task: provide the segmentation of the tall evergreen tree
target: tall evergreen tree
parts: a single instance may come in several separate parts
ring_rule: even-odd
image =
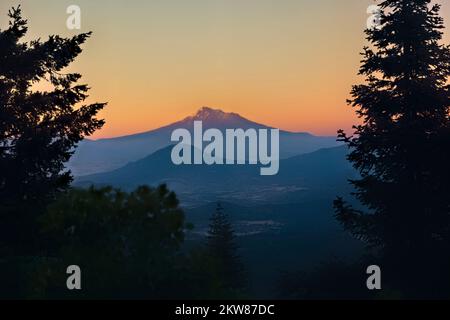
[[[362,64],[359,74],[366,77],[366,83],[354,86],[349,104],[356,108],[362,124],[354,127],[354,135],[348,136],[341,130],[338,137],[350,147],[349,159],[361,174],[361,179],[352,181],[357,199],[368,208],[367,212],[355,209],[339,198],[334,202],[338,220],[350,231],[380,253],[385,266],[392,276],[392,280],[404,292],[424,289],[427,283],[448,296],[450,284],[448,274],[450,251],[450,87],[448,83],[450,72],[450,47],[441,44],[444,26],[443,19],[439,16],[440,6],[428,0],[386,0],[380,2],[381,14],[381,25],[377,28],[366,30],[367,39],[372,45],[364,48]]]
[[[77,83],[81,76],[77,73],[62,73],[82,51],[80,47],[89,37],[91,33],[85,33],[69,38],[62,38],[53,34],[44,42],[38,39],[28,42],[23,41],[28,29],[26,20],[22,18],[20,6],[9,11],[9,28],[0,31],[0,252],[11,251],[14,255],[26,254],[32,246],[37,232],[36,217],[43,212],[43,208],[61,191],[66,189],[71,181],[71,173],[64,170],[64,163],[69,160],[78,142],[103,126],[103,121],[96,118],[98,111],[105,107],[103,103],[80,105],[87,97],[88,85]],[[35,85],[39,83],[48,83],[49,91],[37,91]]]
[[[224,288],[229,289],[243,289],[245,286],[245,278],[243,266],[237,251],[238,248],[235,239],[234,232],[226,214],[224,213],[223,208],[220,203],[218,203],[215,212],[211,218],[210,226],[207,237],[207,247],[209,255],[213,258],[216,263],[222,279]]]

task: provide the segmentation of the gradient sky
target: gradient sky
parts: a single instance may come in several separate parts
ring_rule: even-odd
[[[339,127],[349,130],[356,119],[352,110],[345,103],[352,85],[362,80],[356,76],[360,58],[359,53],[365,44],[363,31],[368,17],[366,10],[373,0],[119,0],[38,0],[2,0],[0,4],[0,28],[6,28],[6,13],[9,7],[22,4],[24,16],[29,20],[30,33],[27,39],[38,37],[46,39],[49,34],[72,35],[78,32],[67,30],[65,23],[67,18],[66,9],[71,4],[80,5],[82,12],[82,32],[93,31],[94,35],[84,47],[84,52],[69,70],[83,73],[83,81],[91,86],[89,102],[110,102],[101,115],[108,122],[103,129],[95,134],[94,138],[110,137],[145,131],[173,122],[193,113],[203,105],[239,113],[249,119],[279,128],[295,131],[306,131],[321,135],[334,135]],[[443,7],[442,12],[446,20],[450,20],[450,0],[441,0]],[[450,38],[447,30],[446,41]]]

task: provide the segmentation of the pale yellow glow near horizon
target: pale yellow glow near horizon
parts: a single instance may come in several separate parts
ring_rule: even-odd
[[[0,4],[1,28],[6,26],[6,13],[9,8],[20,3],[30,28],[28,39],[39,37],[44,39],[50,34],[69,36],[79,32],[67,30],[65,24],[67,16],[65,10],[70,4],[78,4],[82,11],[82,32],[93,31],[94,35],[84,47],[84,52],[69,69],[83,74],[82,81],[91,87],[89,102],[109,102],[108,107],[99,115],[108,122],[102,130],[94,134],[93,138],[111,137],[146,131],[174,122],[194,113],[203,105],[239,114],[254,121],[291,131],[306,131],[320,135],[335,135],[339,127],[348,131],[357,120],[353,110],[345,104],[352,85],[362,81],[357,75],[362,47],[366,44],[363,33],[368,15],[366,11],[372,0],[146,0],[123,1],[105,0],[52,1],[48,0],[3,0]],[[442,0],[442,12],[448,23],[450,19],[450,2]],[[446,32],[445,42],[450,43],[449,31]]]

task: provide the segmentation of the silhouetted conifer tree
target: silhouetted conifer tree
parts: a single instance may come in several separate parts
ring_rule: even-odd
[[[364,48],[362,64],[359,74],[366,77],[366,83],[354,86],[349,104],[356,108],[362,124],[354,127],[354,135],[348,136],[341,130],[338,137],[350,147],[349,159],[361,174],[361,179],[352,181],[357,199],[368,208],[367,212],[355,209],[339,198],[334,202],[338,220],[350,231],[380,253],[386,270],[391,276],[390,280],[405,294],[442,295],[449,297],[450,282],[448,276],[450,253],[450,89],[448,82],[450,71],[450,47],[441,44],[443,26],[443,19],[439,16],[440,6],[431,4],[431,0],[386,0],[379,3],[382,10],[380,27],[365,31],[371,46]]]
[[[103,122],[95,117],[105,104],[79,105],[87,98],[88,86],[84,84],[76,84],[82,75],[75,73],[63,73],[63,71],[82,51],[80,47],[91,34],[84,33],[68,39],[53,35],[44,42],[38,39],[28,42],[23,41],[28,29],[26,20],[22,18],[20,6],[9,11],[9,28],[0,31],[0,252],[10,251],[11,254],[25,254],[32,249],[37,231],[36,218],[57,194],[68,187],[71,181],[70,172],[64,170],[64,163],[68,161],[77,143],[103,126]],[[49,89],[41,92],[33,86],[46,81]]]
[[[215,261],[224,283],[223,286],[228,289],[240,289],[245,288],[245,278],[243,266],[237,251],[238,248],[235,239],[234,232],[226,214],[224,213],[223,208],[219,202],[215,212],[212,216],[207,237],[207,248],[210,255]]]

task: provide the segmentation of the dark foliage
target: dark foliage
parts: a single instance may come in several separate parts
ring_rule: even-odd
[[[181,269],[179,254],[179,250],[184,238],[184,214],[178,206],[176,196],[163,185],[156,189],[141,187],[129,194],[108,187],[103,189],[73,190],[50,206],[48,212],[41,218],[43,237],[48,240],[46,247],[51,249],[49,254],[58,263],[49,265],[45,297],[110,298],[164,298],[176,291],[178,274]],[[70,294],[65,285],[66,274],[61,271],[70,265],[78,265],[83,271],[83,291]]]

